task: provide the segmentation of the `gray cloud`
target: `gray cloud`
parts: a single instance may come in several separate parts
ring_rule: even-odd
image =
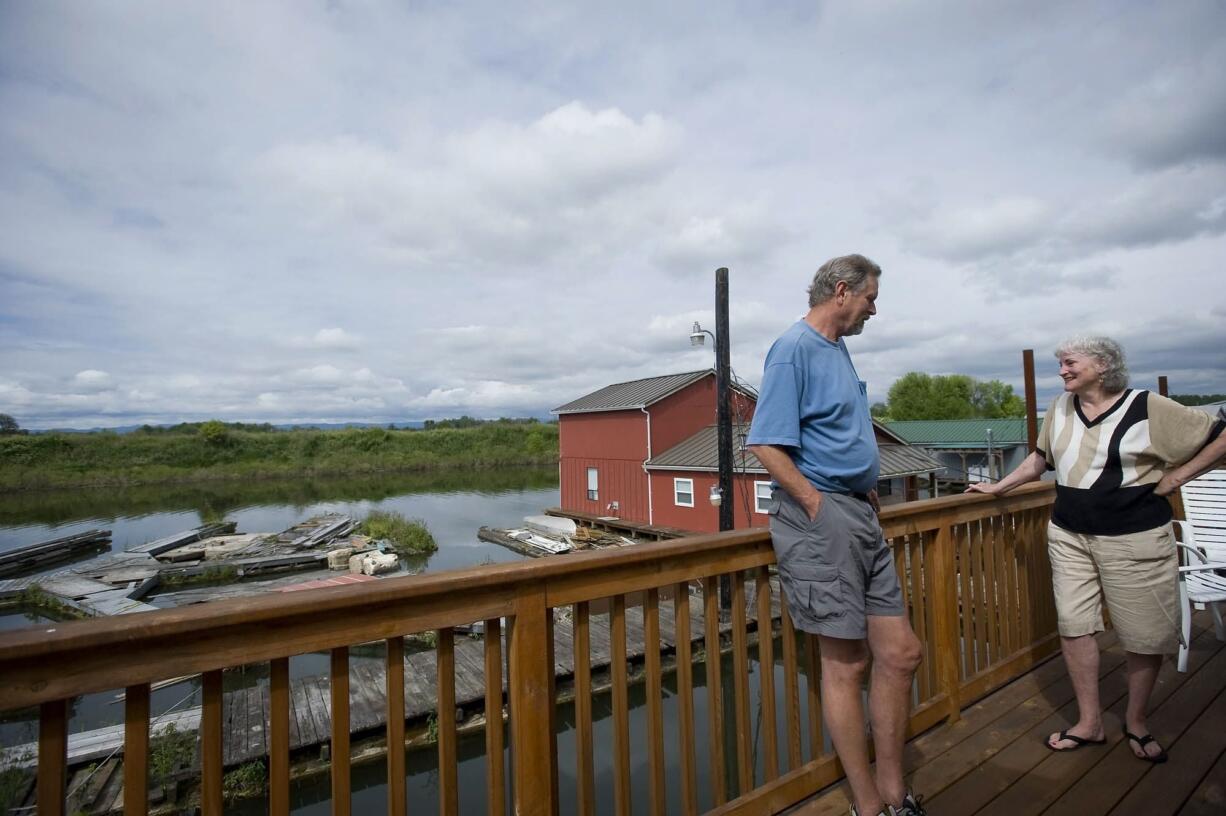
[[[817,264],[837,253],[864,251],[885,266],[880,314],[851,345],[875,394],[908,369],[1017,379],[1021,347],[1046,348],[1074,326],[1123,336],[1138,367],[1208,390],[1226,390],[1226,369],[1212,325],[1226,314],[1219,259],[1226,256],[1226,163],[1222,162],[1223,13],[1219,5],[1086,7],[1063,4],[783,5],[750,9],[738,3],[556,6],[355,4],[103,2],[0,4],[0,327],[0,409],[30,427],[202,419],[394,421],[459,414],[538,414],[611,381],[711,366],[712,351],[688,347],[690,324],[713,327],[712,270],[731,267],[733,366],[754,383],[770,341],[804,310],[804,288]]]

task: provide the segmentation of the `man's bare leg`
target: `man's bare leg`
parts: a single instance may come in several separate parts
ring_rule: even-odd
[[[884,808],[884,800],[878,791],[869,765],[862,698],[862,681],[868,665],[868,652],[865,641],[819,636],[821,663],[821,693],[823,718],[846,775],[857,812],[863,816],[876,815]]]
[[[875,787],[887,803],[896,806],[902,802],[906,792],[903,774],[902,756],[914,673],[922,658],[922,645],[916,637],[906,616],[871,616],[867,618],[869,647],[873,656],[869,702],[870,717],[875,751],[876,770]]]
[[[1078,704],[1079,716],[1078,722],[1068,729],[1068,733],[1088,740],[1098,740],[1104,737],[1099,690],[1099,649],[1097,641],[1092,634],[1075,637],[1061,637],[1062,651]],[[1048,746],[1060,750],[1073,749],[1078,745],[1071,740],[1060,740],[1058,731],[1048,737]]]
[[[1148,705],[1162,661],[1162,655],[1140,654],[1126,651],[1126,668],[1128,688],[1129,693],[1125,721],[1127,730],[1141,738],[1149,733],[1147,722]],[[1155,756],[1162,752],[1162,747],[1156,742],[1151,742],[1139,748],[1130,740],[1129,747],[1136,754],[1144,753],[1148,756]]]

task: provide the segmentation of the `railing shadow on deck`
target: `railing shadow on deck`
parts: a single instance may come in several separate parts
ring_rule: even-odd
[[[223,762],[222,671],[261,660],[270,662],[267,726],[270,813],[290,812],[290,656],[330,650],[330,688],[332,813],[350,813],[349,647],[385,641],[387,744],[405,743],[405,634],[437,632],[438,777],[440,811],[455,814],[458,804],[455,627],[484,622],[485,711],[510,710],[505,734],[502,716],[486,716],[486,795],[489,814],[595,813],[595,752],[611,750],[613,813],[629,813],[633,766],[652,813],[663,813],[670,798],[684,814],[698,813],[700,797],[720,814],[777,813],[837,780],[842,773],[822,734],[815,641],[796,634],[771,578],[774,556],[767,531],[758,529],[643,544],[635,547],[385,580],[370,584],[232,600],[108,619],[38,626],[0,636],[0,707],[40,706],[37,787],[39,813],[64,813],[69,702],[75,695],[125,688],[124,813],[147,811],[150,683],[196,673],[204,676],[200,727],[201,813],[221,814]],[[1044,530],[1055,493],[1050,484],[1034,484],[1003,498],[954,496],[885,507],[880,521],[893,550],[913,626],[926,648],[916,680],[910,733],[958,719],[961,708],[1022,674],[1058,648]],[[573,638],[574,755],[558,756],[554,612],[567,609]],[[593,744],[593,620],[608,620],[613,745]],[[626,606],[641,606],[646,739],[630,743]],[[673,745],[664,745],[661,600],[671,608],[676,724]],[[405,752],[388,750],[388,813],[405,813]],[[731,628],[721,641],[716,587],[720,575],[731,576]],[[700,641],[731,650],[731,706],[725,706],[719,649],[706,649],[696,665]],[[559,763],[574,775],[575,798],[559,801]],[[695,711],[695,666],[706,674],[706,711]],[[775,635],[753,639],[751,622],[772,618]],[[757,718],[761,742],[755,739],[751,711],[771,713]],[[776,688],[776,671],[761,670],[781,664],[782,688]],[[698,610],[691,607],[691,590],[700,586]],[[509,741],[511,763],[504,765],[504,745]],[[700,792],[700,767],[708,770]]]

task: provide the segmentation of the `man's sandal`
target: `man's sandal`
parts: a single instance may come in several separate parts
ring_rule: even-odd
[[[1157,743],[1152,734],[1147,734],[1143,736],[1137,736],[1125,730],[1124,734],[1127,739],[1136,743],[1143,755],[1136,757],[1155,764],[1160,764],[1165,763],[1168,759],[1168,755],[1166,751],[1160,747],[1159,753],[1155,755],[1150,755],[1145,750],[1145,746],[1150,743]]]
[[[1071,747],[1066,747],[1062,748],[1053,746],[1050,741],[1050,737],[1044,738],[1043,743],[1048,749],[1054,752],[1065,752],[1077,750],[1088,745],[1104,745],[1107,741],[1105,737],[1101,739],[1094,740],[1081,737],[1069,733],[1067,730],[1059,732],[1057,742],[1068,740],[1076,743]]]

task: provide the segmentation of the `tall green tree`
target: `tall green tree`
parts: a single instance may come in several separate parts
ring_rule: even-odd
[[[920,372],[909,372],[894,383],[888,394],[888,416],[893,420],[959,419],[976,418],[999,418],[1025,415],[1024,402],[1012,392],[1012,387],[998,380],[980,382],[966,375],[931,375]]]
[[[20,428],[18,422],[10,415],[4,413],[0,413],[0,435],[15,434],[19,432]]]
[[[985,382],[975,382],[972,395],[972,403],[976,417],[991,418],[1017,417],[1025,415],[1025,405],[1023,400],[1013,392],[1013,387],[998,380],[992,380]]]

